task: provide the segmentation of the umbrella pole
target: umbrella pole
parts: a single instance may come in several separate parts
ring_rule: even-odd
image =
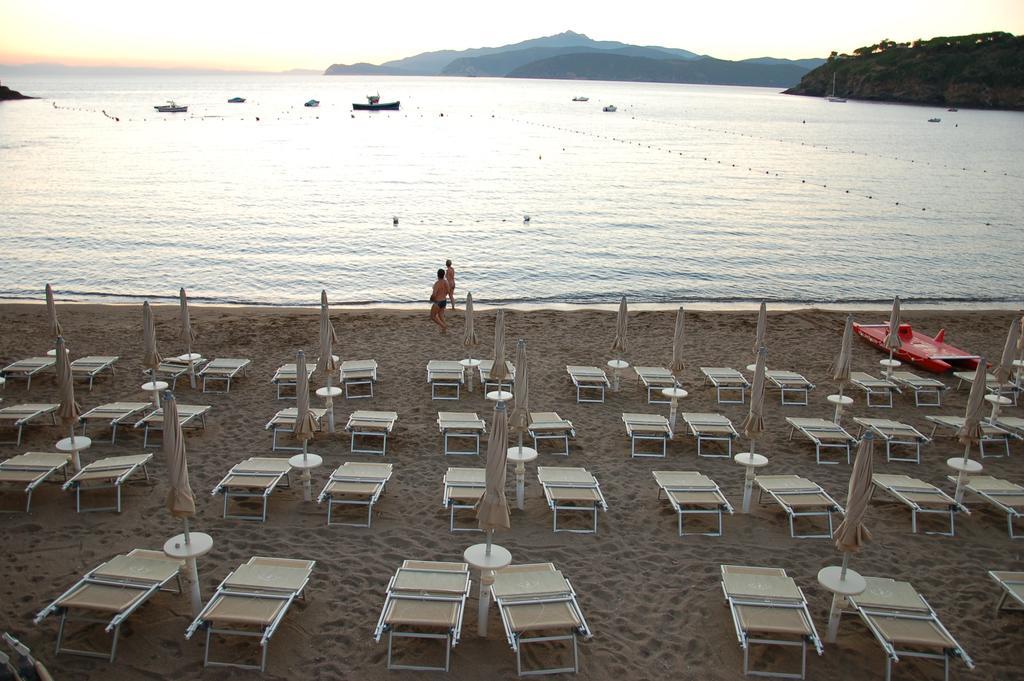
[[[841,581],[845,580],[847,572],[849,559],[849,553],[844,551],[842,566],[840,576]]]
[[[302,478],[303,480],[303,485],[304,501],[311,501],[311,475],[309,467],[304,467]],[[304,439],[303,442],[303,449],[302,454],[304,464],[308,459],[308,441]]]
[[[327,371],[327,395],[325,401],[325,405],[327,409],[328,431],[330,433],[335,433],[335,420],[333,404],[332,387],[332,371]]]
[[[523,444],[524,436],[521,430],[518,435],[518,449],[519,459],[517,462],[515,471],[516,475],[516,495],[517,507],[520,511],[524,509],[525,487],[525,464],[521,459],[524,445]]]
[[[186,559],[186,565],[189,581],[191,582],[190,589],[190,597],[193,613],[196,617],[202,609],[202,605],[197,562],[195,555],[191,555],[192,551],[187,548],[185,553],[189,554]],[[189,521],[188,517],[184,517],[184,541],[185,547],[191,547],[189,525]]]
[[[160,403],[159,392],[156,388],[157,379],[156,376],[156,368],[150,368],[151,383],[154,389],[153,390],[153,398],[155,407],[158,409],[160,408]]]
[[[752,490],[755,474],[755,469],[753,465],[747,465],[745,474],[742,512],[747,515],[750,511],[750,506],[752,495]],[[756,441],[751,439],[751,453],[750,461],[753,462],[753,455],[756,445]]]
[[[73,424],[69,426],[69,436],[71,445],[72,463],[75,471],[77,472],[81,470],[80,456],[76,438],[75,437],[74,426]]]
[[[962,501],[964,494],[964,487],[968,480],[966,465],[959,468],[957,478],[954,499],[958,504]],[[970,443],[965,445],[965,449],[963,457],[963,462],[966,464],[969,459],[970,451]]]
[[[188,363],[189,365],[190,385],[192,389],[196,389],[196,381],[195,366],[194,361],[192,357],[192,349],[191,340],[187,344],[187,352],[189,359]]]

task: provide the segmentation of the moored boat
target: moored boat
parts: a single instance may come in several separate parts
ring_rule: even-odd
[[[352,103],[352,109],[358,111],[371,111],[394,110],[399,110],[400,106],[400,101],[389,102],[381,103],[379,94],[367,96],[367,103]]]
[[[937,118],[932,118],[928,119],[928,122],[933,123],[937,123],[941,122],[941,119],[936,117]]]
[[[164,113],[170,113],[187,112],[188,106],[177,105],[173,100],[168,100],[167,104],[163,105],[154,106],[156,111]]]
[[[834,103],[846,103],[847,99],[836,96],[836,72],[833,75],[832,89],[831,94],[826,96],[826,101]]]
[[[903,346],[893,352],[893,357],[904,363],[910,363],[930,372],[941,373],[950,371],[955,368],[976,369],[981,358],[944,342],[945,330],[941,330],[933,337],[914,331],[909,323],[899,325],[898,334]],[[883,345],[889,330],[889,324],[863,324],[853,323],[853,331],[869,343],[885,353],[890,351]]]
[[[234,97],[230,99],[229,98],[228,103],[245,103],[246,99],[242,97]]]
[[[604,107],[603,107],[602,111],[605,112],[616,112],[617,110],[616,106],[614,105],[608,105]]]
[[[572,99],[573,102],[587,102],[589,101],[589,97],[583,96],[577,96]]]
[[[319,100],[311,99],[304,103],[304,107],[318,107],[320,103]]]

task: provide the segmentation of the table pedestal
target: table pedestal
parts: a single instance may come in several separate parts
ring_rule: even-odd
[[[1010,405],[1013,401],[1009,398],[1002,395],[988,394],[983,398],[987,401],[992,404],[992,410],[988,421],[993,424],[997,421],[1001,408],[1001,407]]]
[[[196,388],[195,362],[202,359],[202,355],[195,353],[187,353],[177,357],[177,360],[188,363],[189,369],[190,386],[194,389]]]
[[[206,555],[213,548],[213,541],[210,535],[200,532],[188,532],[189,543],[185,544],[185,534],[176,535],[165,542],[163,550],[166,555],[172,558],[186,561],[186,571],[190,587],[190,592],[193,615],[197,617],[202,608],[201,596],[196,558]]]
[[[835,410],[833,419],[835,424],[840,424],[842,412],[845,407],[851,405],[854,400],[848,396],[836,394],[826,396],[826,400],[830,403],[835,405]]]
[[[742,513],[748,514],[752,495],[752,489],[755,476],[755,469],[768,465],[768,459],[764,455],[748,452],[744,452],[734,455],[734,461],[738,464],[745,466],[744,491],[742,507]]]
[[[678,400],[688,396],[688,392],[684,389],[672,387],[673,388],[665,388],[661,390],[662,395],[671,399],[669,419],[670,428],[674,433],[676,425],[678,404]]]
[[[76,472],[82,469],[79,456],[79,451],[87,449],[91,446],[91,439],[84,436],[71,436],[60,440],[55,444],[55,448],[60,452],[72,452],[72,464]]]
[[[478,635],[486,638],[488,627],[488,616],[490,595],[489,588],[494,582],[494,571],[508,566],[511,562],[511,553],[506,549],[498,545],[492,544],[490,555],[486,554],[486,544],[482,543],[471,546],[464,551],[464,560],[473,567],[480,570],[479,604],[478,611]]]
[[[843,568],[839,566],[828,566],[819,571],[817,578],[819,583],[833,594],[826,634],[826,642],[834,642],[836,638],[843,608],[848,607],[847,597],[859,595],[866,590],[866,582],[862,576],[848,568],[843,578],[842,573]]]
[[[1024,359],[1017,359],[1012,361],[1012,365],[1015,369],[1015,385],[1019,392],[1024,386]]]
[[[468,379],[467,383],[468,391],[472,394],[474,387],[474,373],[481,363],[479,359],[468,358],[459,361],[460,364],[465,367],[468,374]]]
[[[301,478],[303,483],[304,501],[312,501],[311,478],[311,470],[322,465],[323,461],[321,456],[307,453],[305,454],[298,454],[289,458],[289,463],[292,467],[302,471]]]
[[[893,370],[902,366],[902,362],[898,360],[886,358],[879,361],[879,364],[885,369],[885,378],[891,381]]]
[[[612,369],[611,392],[619,392],[620,388],[620,371],[629,367],[629,363],[621,359],[614,359],[607,362],[607,366]]]
[[[525,483],[525,464],[536,459],[538,454],[535,448],[515,446],[507,449],[507,462],[515,464],[516,484],[516,499],[517,507],[520,511],[524,509]]]
[[[324,398],[324,403],[327,411],[328,433],[335,433],[335,417],[333,403],[333,398],[340,396],[343,391],[340,387],[327,386],[322,388],[317,389],[315,394],[319,397]]]
[[[956,488],[954,498],[957,503],[961,503],[964,493],[964,487],[969,481],[970,475],[978,473],[983,469],[982,464],[977,461],[963,457],[955,457],[946,460],[947,466],[957,472]]]
[[[169,384],[164,381],[152,381],[141,384],[141,389],[152,393],[152,399],[156,408],[160,408],[160,393],[168,388]]]

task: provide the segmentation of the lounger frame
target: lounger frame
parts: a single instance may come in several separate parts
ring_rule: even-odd
[[[608,511],[608,505],[597,480],[583,468],[567,469],[579,473],[578,480],[568,480],[544,479],[544,470],[561,471],[567,471],[563,468],[553,467],[538,467],[538,477],[543,489],[549,508],[553,511],[552,526],[553,532],[567,532],[581,534],[596,534],[598,530],[598,510]],[[580,529],[559,527],[558,518],[559,511],[573,513],[592,514],[592,523],[590,529]],[[561,489],[573,489],[588,490],[592,492],[593,499],[579,500],[560,500],[557,490]],[[583,505],[589,501],[591,505]]]
[[[914,391],[915,407],[941,407],[942,393],[947,389],[946,385],[937,379],[926,377],[922,377],[907,371],[893,371],[891,380],[897,384]]]
[[[979,449],[981,458],[999,458],[1011,456],[1009,444],[1011,438],[1020,439],[1017,435],[997,425],[984,421],[980,424],[982,431],[979,441]],[[964,422],[964,417],[954,416],[938,416],[931,415],[924,417],[934,425],[929,436],[931,440],[935,439],[936,433],[939,427],[953,431],[952,437],[957,437],[958,433]],[[1003,443],[1005,454],[996,454],[986,453],[985,444]]]
[[[213,408],[208,405],[194,405],[178,404],[178,419],[182,429],[206,429],[206,414]],[[143,448],[159,447],[159,444],[149,445],[148,438],[151,430],[163,432],[164,428],[163,423],[163,406],[150,412],[134,424],[134,428],[144,427]]]
[[[393,412],[359,410],[352,413],[345,428],[350,432],[350,450],[354,453],[364,453],[385,456],[389,435],[392,431],[397,420],[397,413]],[[381,443],[379,448],[366,444],[357,448],[357,437],[362,438],[364,442],[380,439]]]
[[[576,403],[605,403],[606,389],[610,388],[610,383],[605,372],[598,367],[590,366],[567,365],[566,370],[576,390]],[[598,397],[592,398],[583,396],[585,391],[592,392],[596,391]]]
[[[680,537],[687,535],[723,536],[723,510],[733,515],[734,509],[714,481],[696,471],[683,471],[677,472],[689,474],[685,477],[693,479],[674,482],[669,480],[676,471],[653,471],[652,474],[659,486],[657,497],[660,501],[663,493],[677,515],[677,530]],[[688,515],[714,515],[717,520],[717,530],[708,532],[684,532],[684,518]],[[709,509],[710,503],[704,501],[694,502],[680,501],[673,494],[710,494],[718,497],[718,503]]]
[[[279,465],[277,470],[269,469],[258,462],[267,460],[260,457],[253,457],[234,466],[217,484],[212,491],[212,495],[223,494],[222,518],[227,519],[265,521],[268,507],[268,499],[278,486],[291,487],[291,467],[286,459],[269,459],[270,463]],[[230,499],[261,499],[261,510],[258,514],[240,512],[228,514]],[[263,486],[243,485],[232,484],[236,478],[252,478],[264,480]]]
[[[465,367],[458,362],[450,361],[432,360],[427,364],[426,375],[426,381],[431,387],[431,400],[461,400],[461,387],[465,381]],[[454,389],[454,395],[445,395],[442,391]]]
[[[976,495],[996,508],[1006,514],[1008,535],[1010,539],[1024,539],[1024,534],[1020,534],[1015,530],[1016,522],[1024,517],[1020,510],[1003,502],[1009,498],[1024,499],[1024,487],[1017,486],[1016,490],[1012,489],[1015,485],[1006,481],[998,481],[1006,484],[1006,489],[986,489],[978,484],[978,477],[973,477],[963,487],[964,491]],[[951,482],[956,482],[956,476],[947,476]]]
[[[779,370],[767,370],[765,376],[771,387],[780,391],[781,404],[787,406],[806,406],[809,401],[809,392],[816,386],[805,377],[797,372]]]
[[[201,369],[197,374],[202,377],[202,393],[229,393],[232,380],[237,377],[246,375],[248,366],[252,363],[249,359],[239,358],[215,358]],[[223,390],[214,390],[209,388],[208,383],[218,381],[223,381],[225,385]]]
[[[478,417],[476,413],[462,412],[439,412],[437,421],[439,430],[443,437],[443,447],[444,455],[474,455],[479,456],[481,435],[486,433],[486,422]],[[474,445],[472,449],[452,449],[451,440],[470,440]]]
[[[9,380],[17,378],[26,379],[27,383],[26,387],[26,391],[30,391],[33,376],[48,369],[52,369],[56,363],[55,357],[33,357],[14,362],[0,370],[0,375]]]
[[[507,376],[505,380],[493,380],[491,376],[493,365],[493,360],[480,360],[480,364],[477,367],[480,385],[484,396],[491,390],[506,390],[510,392],[514,389],[515,375],[515,368],[511,361],[507,360],[505,361]]]
[[[272,429],[272,451],[304,451],[302,446],[286,446],[278,444],[278,437],[280,433],[294,433],[294,423],[297,417],[296,408],[287,408],[278,411],[265,425],[265,429]],[[310,407],[310,411],[316,423],[317,432],[321,431],[323,426],[322,421],[327,412],[326,408],[316,408]]]
[[[732,458],[732,441],[740,436],[728,418],[720,414],[712,413],[684,412],[680,414],[690,431],[697,441],[697,456],[708,458]],[[705,453],[702,446],[706,442],[724,442],[728,451],[724,454],[709,454]]]
[[[479,532],[483,530],[476,526],[456,527],[455,517],[456,511],[476,509],[485,488],[484,475],[485,469],[454,467],[449,467],[444,478],[444,491],[441,505],[449,509],[449,532]],[[464,502],[470,495],[454,495],[455,490],[471,490],[479,490],[480,494],[473,494],[473,503]],[[472,471],[474,475],[472,480],[465,477],[453,480],[449,477],[456,473],[463,474],[468,471]]]
[[[988,571],[988,576],[1000,586],[1001,592],[995,607],[996,615],[1003,611],[1016,612],[1024,612],[1024,597],[1010,587],[1019,585],[1024,586],[1024,572],[1000,571]],[[1006,603],[1012,599],[1010,606]]]
[[[716,389],[716,396],[718,404],[745,404],[746,390],[750,388],[750,382],[738,371],[729,367],[700,367],[701,372],[704,376],[704,385],[711,383]],[[728,399],[728,393],[739,392],[739,399]]]
[[[82,378],[87,379],[90,393],[93,387],[95,378],[105,371],[109,372],[113,376],[115,372],[114,367],[115,362],[119,360],[119,356],[87,356],[75,360],[70,363],[73,378]]]
[[[337,468],[331,475],[317,499],[318,504],[326,500],[328,504],[327,513],[327,525],[343,525],[357,527],[371,527],[373,509],[385,490],[386,483],[390,480],[392,473],[392,468],[390,464],[375,464],[375,469],[383,471],[380,475],[369,475],[345,472],[346,466],[352,466],[355,470],[368,464],[354,464],[349,462]],[[333,521],[333,510],[335,506],[365,506],[367,511],[367,518],[365,523],[361,523]],[[332,485],[337,483],[348,483],[372,486],[372,491],[359,498],[346,497],[342,498],[336,497],[331,489]]]
[[[349,360],[342,363],[340,367],[340,378],[344,391],[345,399],[368,399],[374,397],[374,385],[378,378],[378,365],[376,360]],[[356,386],[367,386],[369,390],[368,394],[353,394],[352,388]]]
[[[940,515],[948,518],[949,531],[926,531],[923,533],[944,536],[955,536],[955,514],[958,510],[969,515],[970,511],[962,504],[957,502],[939,488],[919,480],[909,479],[919,484],[912,485],[886,484],[875,474],[872,483],[872,498],[876,489],[881,489],[896,500],[909,508],[911,512],[912,533],[918,533],[918,514]],[[945,508],[931,508],[921,505],[906,495],[919,494],[933,495]]]
[[[21,414],[16,418],[4,418],[0,421],[10,421],[12,427],[17,430],[16,440],[0,441],[0,445],[12,444],[20,448],[24,427],[37,417],[48,415],[52,425],[57,425],[55,413],[60,404],[40,404],[30,404],[14,405],[0,409],[0,415],[12,415]]]
[[[910,462],[919,464],[921,460],[921,445],[931,442],[930,438],[908,424],[891,420],[856,417],[852,420],[860,426],[859,436],[863,436],[865,431],[870,431],[885,442],[887,461]],[[895,445],[914,447],[914,456],[893,456],[891,448]]]
[[[758,493],[757,504],[763,503],[763,497],[766,493],[787,513],[790,535],[794,538],[816,538],[831,539],[834,533],[833,512],[845,516],[845,509],[837,502],[819,485],[810,480],[802,479],[805,484],[801,487],[787,487],[771,488],[769,481],[774,477],[790,477],[788,476],[758,476],[754,479],[758,487]],[[804,534],[798,534],[795,529],[795,519],[802,517],[823,517],[827,520],[828,530],[826,534],[809,532]],[[821,496],[826,499],[826,503],[820,504],[825,510],[799,510],[782,498],[790,496]]]
[[[94,420],[99,421],[109,420],[108,424],[111,430],[111,445],[116,444],[117,430],[118,426],[133,424],[139,414],[153,406],[153,402],[121,402],[117,403],[110,403],[98,406],[86,412],[79,417],[83,436],[87,435],[87,429],[90,421]]]
[[[528,430],[534,444],[534,449],[540,452],[539,443],[546,440],[553,441],[563,441],[563,449],[550,452],[552,454],[562,456],[569,456],[570,451],[569,438],[577,436],[572,422],[561,418],[556,412],[531,412]]]
[[[84,467],[64,483],[61,488],[65,491],[73,487],[75,491],[76,513],[114,510],[118,514],[122,509],[122,497],[121,488],[136,473],[141,469],[145,482],[149,481],[147,464],[152,460],[153,454],[143,456],[113,457],[97,460]],[[115,489],[115,505],[82,508],[81,495],[83,489],[90,491],[109,489]],[[99,480],[107,480],[104,482],[82,484],[90,479],[85,476],[98,472],[111,472],[110,476],[101,476]],[[114,476],[115,471],[122,471]]]
[[[893,395],[901,391],[895,382],[882,378],[878,378],[864,372],[851,372],[849,382],[865,392],[867,407],[892,408],[893,404]],[[884,402],[879,401],[879,396],[884,397]]]
[[[58,471],[62,473],[64,483],[68,478],[67,466],[70,462],[70,456],[61,454],[52,456],[55,462],[60,457],[64,458],[63,463],[57,463],[53,465],[25,463],[16,462],[17,457],[0,462],[0,473],[7,472],[23,473],[27,475],[34,474],[34,478],[0,483],[23,489],[26,495],[25,513],[30,513],[33,491]],[[0,513],[19,513],[19,510],[0,508]],[[35,453],[27,452],[27,456]]]
[[[838,449],[845,452],[846,463],[851,464],[851,446],[857,440],[838,424],[825,419],[807,418],[789,418],[785,419],[791,428],[788,440],[792,440],[795,432],[799,431],[816,446],[816,464],[832,465],[841,463],[841,461],[822,460],[822,449]],[[826,437],[830,435],[834,438]]]
[[[674,436],[671,427],[667,419],[660,415],[629,413],[623,413],[622,418],[627,434],[631,440],[631,458],[665,458],[667,454],[667,442]],[[638,444],[647,441],[660,443],[660,452],[638,451]]]
[[[297,386],[297,367],[295,363],[287,363],[278,367],[270,382],[276,385],[276,396],[278,400],[293,400],[297,399],[297,395],[282,395],[282,389],[288,387],[292,388],[293,393]],[[306,366],[308,380],[316,370],[316,364],[311,363]]]
[[[661,390],[668,388],[678,388],[682,386],[669,369],[662,367],[654,367],[637,366],[633,367],[637,377],[637,382],[643,384],[647,392],[647,404],[668,404],[672,400],[662,395]]]

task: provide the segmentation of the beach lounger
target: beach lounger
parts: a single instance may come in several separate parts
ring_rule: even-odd
[[[293,433],[298,408],[286,408],[277,412],[265,425],[265,429],[272,429],[272,451],[302,451],[302,446],[284,446],[278,444],[278,434],[283,433]],[[316,408],[310,407],[310,411],[316,423],[317,431],[322,430],[322,419],[328,411],[324,408]]]
[[[95,421],[106,422],[111,430],[111,444],[115,444],[118,426],[134,423],[140,413],[152,407],[152,402],[117,402],[109,403],[95,407],[86,412],[78,418],[82,426],[82,434],[86,435],[89,424]]]
[[[351,441],[350,448],[353,453],[364,453],[386,455],[387,440],[394,427],[398,417],[397,413],[393,411],[380,411],[358,410],[351,414],[345,429],[351,433]],[[361,448],[357,448],[356,437],[361,437],[364,441],[380,439],[381,443],[379,449],[365,444]]]
[[[680,415],[697,441],[697,453],[698,457],[719,458],[732,456],[731,446],[733,440],[739,436],[730,420],[726,417],[716,413],[682,412]],[[705,454],[701,446],[706,442],[724,442],[728,451],[724,454]]]
[[[114,363],[119,360],[119,356],[87,356],[72,361],[70,365],[73,377],[87,379],[89,384],[89,390],[91,391],[96,377],[104,371],[114,374]]]
[[[199,627],[207,629],[204,650],[204,666],[223,666],[264,671],[270,640],[296,598],[305,598],[305,592],[315,561],[266,557],[254,557],[228,575],[219,585],[214,595],[186,630],[186,638],[191,638]],[[260,649],[259,665],[211,660],[211,638],[214,634],[224,637],[231,635],[258,638]]]
[[[317,499],[318,503],[328,502],[327,524],[349,525],[359,527],[371,527],[373,508],[383,493],[385,486],[392,474],[392,463],[369,463],[345,462],[334,471]],[[332,522],[333,510],[335,505],[356,506],[365,506],[367,510],[367,523],[352,523]]]
[[[759,475],[754,479],[759,489],[758,503],[761,503],[766,493],[787,513],[791,538],[831,538],[834,530],[832,513],[845,514],[845,510],[817,483],[796,475]],[[796,534],[794,520],[801,517],[822,517],[826,519],[828,527],[827,533],[816,532],[812,531],[806,534]]]
[[[606,389],[610,387],[610,382],[603,370],[594,366],[567,365],[566,370],[576,389],[576,403],[604,403]],[[597,397],[585,397],[583,392],[596,393]]]
[[[1011,438],[1020,439],[1020,437],[1005,429],[982,420],[981,425],[982,433],[979,443],[981,458],[1010,456],[1009,442]],[[929,437],[934,439],[937,431],[941,427],[950,437],[956,438],[966,419],[962,416],[925,416],[926,420],[934,424]],[[985,454],[985,444],[995,444],[1001,444],[1004,448],[1006,454]]]
[[[479,418],[476,413],[464,412],[438,412],[437,424],[444,439],[444,455],[480,455],[480,436],[486,432],[486,425],[483,419]],[[450,440],[468,439],[474,443],[474,449],[452,449]]]
[[[191,405],[178,403],[178,422],[183,429],[195,429],[199,428],[206,429],[206,415],[212,407],[208,405]],[[149,447],[148,438],[150,430],[163,432],[163,408],[161,407],[150,412],[134,424],[135,428],[144,427],[144,448]],[[152,445],[156,447],[160,445]]]
[[[431,400],[460,400],[461,387],[465,380],[465,367],[458,361],[429,360],[427,367],[426,380],[431,387]],[[444,393],[454,388],[454,395]]]
[[[226,393],[230,391],[232,379],[240,375],[244,376],[251,360],[244,358],[216,358],[204,366],[197,374],[203,378],[202,387],[202,392],[221,392]],[[224,381],[224,391],[209,389],[209,383]]]
[[[470,588],[470,575],[467,563],[460,563],[406,560],[389,581],[382,611],[374,631],[374,638],[378,643],[385,632],[388,636],[387,668],[426,671],[449,671],[451,648],[458,644],[461,634],[463,615]],[[394,659],[393,638],[411,638],[443,640],[445,644],[444,663],[439,666],[428,666],[396,663]]]
[[[71,459],[71,455],[66,453],[27,452],[23,454],[15,456],[0,463],[0,485],[7,485],[24,491],[27,497],[26,501],[25,512],[30,512],[33,490],[60,470],[67,479],[67,466]]]
[[[571,673],[579,671],[578,636],[589,639],[592,635],[578,603],[575,591],[567,579],[550,563],[537,564],[512,565],[495,572],[491,594],[498,608],[508,643],[516,654],[517,672],[519,676]],[[571,646],[572,664],[567,666],[537,667],[523,671],[522,650],[530,643],[549,643],[556,641],[567,641]]]
[[[704,384],[710,383],[716,387],[717,400],[718,404],[743,404],[745,400],[745,392],[751,386],[746,378],[737,370],[725,367],[700,367],[701,372],[705,375]],[[729,393],[739,393],[739,399],[727,399]]]
[[[867,406],[874,407],[891,408],[893,404],[893,394],[900,392],[898,385],[894,382],[883,378],[878,378],[864,372],[850,372],[850,382],[865,392]]]
[[[483,495],[485,488],[485,468],[449,467],[444,478],[443,506],[450,510],[450,532],[475,531],[481,531],[477,526],[455,527],[455,512],[459,510],[475,509]],[[476,519],[474,515],[474,524]]]
[[[120,514],[122,505],[121,486],[140,470],[145,480],[149,480],[147,465],[153,458],[153,453],[147,454],[103,458],[86,465],[63,484],[62,489],[67,490],[71,488],[75,489],[76,512],[84,512],[113,510]],[[100,489],[115,489],[115,506],[94,507],[83,509],[81,503],[81,491],[92,491]]]
[[[1005,611],[1024,611],[1024,572],[1006,571],[989,571],[988,574],[1001,588],[1000,596],[996,606],[996,612]],[[1013,602],[1008,607],[1006,603],[1010,598]]]
[[[534,448],[539,450],[539,442],[545,440],[561,440],[564,444],[564,448],[560,451],[550,452],[553,454],[569,456],[569,437],[575,438],[576,433],[572,422],[560,417],[557,412],[531,412],[528,430],[534,442]]]
[[[647,404],[671,403],[670,399],[664,397],[660,391],[666,388],[676,388],[681,386],[671,371],[663,367],[649,367],[637,366],[633,368],[637,376],[638,382],[643,384],[647,391]]]
[[[56,653],[68,653],[105,659],[112,663],[115,659],[121,625],[137,610],[159,591],[171,591],[167,585],[173,580],[177,581],[177,593],[181,594],[180,570],[183,562],[168,557],[161,551],[136,549],[126,554],[118,555],[89,571],[70,588],[35,616],[34,621],[37,625],[51,614],[60,613],[60,621],[57,636]],[[109,652],[68,648],[64,644],[68,631],[67,623],[77,621],[104,625],[105,632],[113,634]]]
[[[17,361],[3,368],[0,372],[5,379],[23,378],[27,381],[26,390],[30,390],[31,386],[32,377],[55,366],[56,360],[54,357],[33,357]]]
[[[622,418],[628,435],[631,439],[631,458],[640,457],[654,457],[665,458],[667,453],[667,441],[673,437],[673,432],[667,419],[659,414],[623,413]],[[637,451],[638,442],[649,441],[660,442],[661,452]]]
[[[893,371],[891,378],[898,385],[913,390],[916,407],[929,406],[940,407],[942,394],[948,387],[938,379],[927,377],[922,377],[908,371]]]
[[[989,394],[1000,395],[1010,398],[1015,406],[1017,403],[1017,388],[1015,383],[1011,379],[1004,383],[998,382],[994,374],[990,373],[986,373],[986,390]],[[975,371],[960,371],[953,374],[958,379],[957,390],[961,389],[965,384],[968,386],[972,385],[975,377]]]
[[[733,514],[733,508],[724,496],[717,484],[710,478],[697,471],[653,471],[653,475],[659,487],[658,498],[664,495],[678,516],[678,536],[686,534],[702,534],[708,536],[721,536],[723,531],[722,518],[723,511]],[[717,517],[717,531],[696,533],[684,533],[684,519],[685,515],[713,515]]]
[[[1020,417],[1008,416],[1000,414],[993,424],[998,427],[1008,431],[1018,438],[1024,438],[1024,417]]]
[[[768,382],[768,387],[780,390],[781,405],[807,406],[809,399],[809,391],[816,387],[807,378],[797,372],[782,370],[766,370],[765,376]]]
[[[553,513],[553,532],[597,533],[599,509],[607,511],[608,506],[596,478],[583,467],[549,467],[539,466],[536,471],[549,506]],[[592,515],[592,526],[588,529],[578,529],[560,528],[558,524],[558,511],[581,513],[588,513]]]
[[[784,569],[778,568],[721,565],[721,586],[733,620],[736,635],[743,652],[743,671],[745,675],[754,675],[801,679],[805,678],[807,645],[811,644],[820,656],[823,652],[823,645],[811,618],[803,592],[787,574]],[[750,647],[756,645],[798,647],[801,653],[800,673],[759,670],[752,669],[750,662]]]
[[[223,494],[223,518],[265,521],[269,496],[283,481],[289,488],[291,484],[290,475],[292,467],[288,459],[278,458],[250,457],[232,468],[217,484],[212,491],[212,495]],[[251,499],[261,499],[261,511],[255,514],[238,512],[229,515],[229,499]]]
[[[42,403],[34,403],[11,406],[0,409],[0,423],[6,424],[16,429],[17,435],[15,440],[0,442],[0,444],[13,444],[20,447],[24,427],[40,417],[49,416],[51,425],[56,425],[55,413],[60,404]]]
[[[917,522],[918,514],[937,514],[948,518],[949,532],[924,532],[928,534],[936,534],[947,536],[955,536],[955,512],[960,511],[970,513],[965,507],[943,491],[932,484],[904,475],[875,473],[872,477],[873,489],[879,489],[887,493],[898,502],[903,504],[911,510],[912,518],[912,532],[917,534]]]
[[[374,394],[374,385],[378,378],[378,364],[376,360],[352,360],[341,362],[340,375],[346,399],[372,398]],[[354,386],[368,386],[368,394],[351,394]]]
[[[184,375],[188,375],[190,371],[194,371],[198,375],[206,364],[206,360],[201,357],[192,361],[190,366],[189,362],[180,360],[172,357],[173,358],[164,358],[158,366],[156,373],[158,377],[170,381],[172,392],[176,387],[176,383],[179,378]],[[148,369],[143,372],[147,377],[151,374]]]
[[[888,419],[881,419],[856,417],[852,420],[861,427],[861,435],[866,431],[870,431],[886,443],[886,461],[896,461],[920,463],[921,449],[922,444],[930,443],[930,439],[911,425]],[[902,457],[893,456],[891,449],[895,445],[904,445],[914,448],[914,455]]]
[[[1012,539],[1024,538],[1024,535],[1015,533],[1015,523],[1024,517],[1024,486],[991,476],[971,475],[968,482],[962,487],[965,491],[976,495],[1000,511],[1006,514],[1008,535]],[[947,476],[951,482],[956,483],[956,476]]]
[[[791,441],[795,431],[799,431],[814,443],[816,450],[816,464],[837,464],[841,461],[834,461],[822,460],[822,448],[835,448],[845,452],[846,461],[849,465],[851,458],[851,446],[858,441],[839,425],[830,420],[819,418],[786,418],[786,422],[791,426],[789,438]]]
[[[277,395],[277,399],[296,399],[296,395],[287,396],[282,394],[282,389],[290,387],[294,393],[297,383],[297,369],[295,363],[286,363],[278,368],[270,382],[276,385]],[[307,374],[307,379],[310,378],[316,369],[316,363],[308,363],[306,368]]]
[[[885,681],[891,678],[892,664],[900,661],[900,656],[942,660],[944,667],[944,679],[949,679],[949,659],[954,656],[959,657],[969,669],[974,669],[974,663],[941,622],[932,608],[910,583],[884,578],[864,576],[868,588],[861,594],[848,597],[848,602],[874,636],[887,655]]]
[[[515,377],[515,368],[511,361],[505,360],[506,374],[506,378],[500,382],[491,378],[491,371],[493,367],[493,360],[481,359],[478,368],[481,388],[484,394],[492,390],[506,390],[510,392],[513,390]]]

